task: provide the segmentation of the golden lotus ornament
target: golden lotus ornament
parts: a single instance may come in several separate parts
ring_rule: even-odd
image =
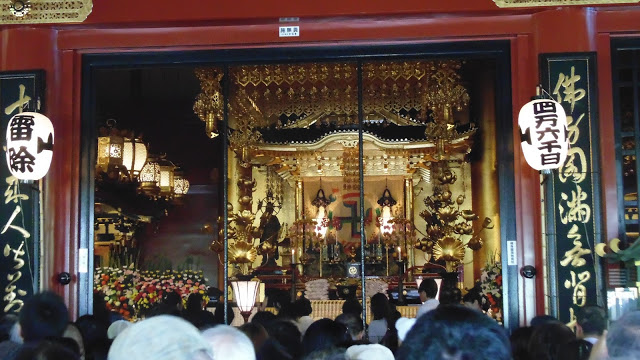
[[[446,207],[438,210],[438,217],[443,223],[447,224],[453,222],[457,219],[458,215],[458,211],[455,208],[451,207]]]
[[[239,264],[248,263],[252,263],[256,260],[257,252],[255,248],[249,243],[245,241],[236,241],[235,243],[229,246],[228,255],[230,263]]]
[[[458,239],[451,237],[445,237],[436,243],[433,248],[433,254],[434,258],[439,260],[443,260],[447,262],[459,262],[463,260],[465,253],[465,245]]]

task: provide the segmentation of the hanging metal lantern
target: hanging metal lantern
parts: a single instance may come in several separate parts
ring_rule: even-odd
[[[555,169],[561,167],[565,161],[568,151],[568,135],[566,114],[560,103],[550,99],[536,99],[524,105],[519,112],[518,123],[522,137],[521,144],[524,155],[527,162],[533,169],[540,170]]]
[[[149,155],[147,159],[146,163],[141,170],[139,175],[140,189],[142,192],[150,196],[155,196],[159,195],[160,191],[158,184],[160,176],[160,167],[158,163],[157,156],[153,155]]]
[[[125,141],[124,137],[119,134],[118,130],[114,128],[110,128],[105,136],[98,137],[97,166],[97,171],[108,173],[116,170],[118,171],[123,165],[124,143]]]
[[[173,196],[174,188],[174,173],[176,166],[170,161],[165,158],[163,158],[158,161],[159,167],[159,176],[157,184],[160,190],[160,195],[168,198]]]
[[[143,166],[145,165],[147,158],[147,148],[140,138],[124,138],[122,164],[127,170],[131,179],[137,179]]]
[[[183,171],[178,169],[177,168],[174,172],[174,195],[177,197],[181,197],[187,194],[190,185],[189,181],[185,178],[184,179]]]
[[[33,112],[23,112],[12,116],[7,127],[6,138],[7,147],[6,152],[7,164],[12,175],[21,180],[38,180],[45,176],[49,169],[52,159],[54,139],[54,130],[51,121],[45,116],[41,114]]]

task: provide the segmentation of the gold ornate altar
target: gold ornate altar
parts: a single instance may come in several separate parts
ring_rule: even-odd
[[[366,61],[360,69],[356,63],[317,63],[252,65],[229,68],[228,130],[229,152],[229,182],[228,227],[230,275],[254,273],[263,269],[287,269],[293,263],[303,279],[330,277],[337,281],[347,275],[348,263],[366,263],[364,275],[385,278],[397,276],[396,262],[401,259],[408,268],[436,261],[449,271],[466,270],[467,276],[473,284],[474,259],[485,260],[484,243],[494,253],[499,247],[499,234],[494,225],[497,221],[497,186],[487,186],[481,182],[493,182],[491,162],[495,158],[495,148],[486,134],[495,133],[492,109],[482,105],[480,115],[469,110],[470,97],[462,73],[465,64],[455,60]],[[223,70],[215,67],[196,70],[202,89],[193,109],[205,123],[207,136],[219,136],[224,109]],[[211,243],[211,249],[220,255],[224,250],[224,220],[220,218],[218,237]],[[483,156],[490,166],[481,165],[483,160],[470,160],[473,148],[494,154]],[[476,144],[478,125],[471,119],[479,116],[482,120],[480,142]],[[360,86],[362,103],[358,103]],[[484,179],[473,178],[480,173]]]

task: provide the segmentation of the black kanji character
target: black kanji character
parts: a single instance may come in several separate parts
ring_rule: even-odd
[[[33,129],[34,124],[35,124],[33,115],[15,115],[11,120],[9,125],[10,129],[10,137],[12,141],[31,140]]]
[[[560,153],[548,153],[546,154],[544,153],[540,155],[541,157],[541,164],[543,165],[554,164],[558,164],[560,159]]]
[[[536,140],[540,141],[546,136],[544,135],[550,134],[554,139],[558,140],[559,137],[558,136],[560,132],[560,129],[548,128],[547,128],[540,131],[537,131],[538,135],[538,139]]]
[[[538,102],[533,104],[533,111],[535,115],[537,115],[543,113],[555,113],[556,111],[556,103],[552,101],[544,101],[542,102]]]
[[[33,172],[33,165],[35,165],[35,157],[28,152],[26,146],[21,146],[17,153],[14,148],[9,148],[9,165],[12,170],[23,173],[27,170],[30,172]]]

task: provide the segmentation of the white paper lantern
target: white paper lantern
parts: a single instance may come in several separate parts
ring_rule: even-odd
[[[45,176],[49,169],[52,159],[54,139],[54,130],[51,121],[45,116],[41,114],[32,112],[23,112],[12,116],[7,127],[6,138],[7,145],[6,156],[8,167],[12,175],[21,180],[38,180]]]
[[[521,145],[527,163],[534,169],[539,170],[556,169],[563,165],[567,156],[569,146],[567,136],[568,136],[566,115],[564,110],[558,102],[548,99],[536,99],[524,105],[521,109],[519,113],[518,123],[522,137]]]

